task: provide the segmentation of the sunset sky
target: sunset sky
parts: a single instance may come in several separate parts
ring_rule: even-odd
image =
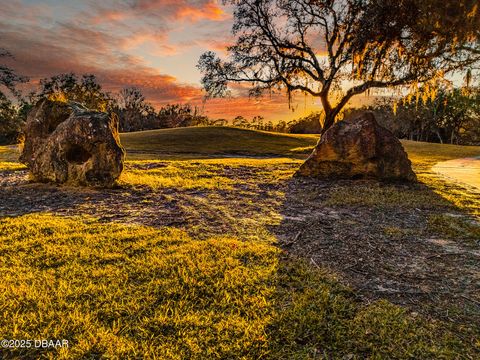
[[[94,73],[106,91],[117,91],[123,87],[134,86],[141,88],[148,100],[157,108],[166,103],[187,103],[202,105],[203,94],[200,84],[201,73],[195,68],[199,57],[204,51],[211,50],[222,53],[231,39],[232,11],[216,0],[125,0],[121,1],[107,0],[64,1],[58,0],[33,1],[29,0],[0,0],[1,5],[0,22],[0,47],[9,50],[16,58],[7,63],[19,73],[29,76],[32,84],[37,84],[39,79],[66,72]],[[302,97],[293,107],[296,111],[289,110],[286,96],[266,97],[259,100],[249,99],[245,96],[238,96],[234,99],[210,100],[205,104],[205,114],[213,118],[232,118],[237,115],[249,117],[261,115],[270,120],[287,120],[304,115],[314,109],[319,109],[318,102]]]

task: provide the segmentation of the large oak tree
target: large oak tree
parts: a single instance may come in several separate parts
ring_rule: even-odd
[[[241,1],[224,1],[234,7],[234,24],[232,30],[237,42],[228,48],[228,57],[222,61],[214,52],[206,52],[201,56],[198,66],[203,74],[202,82],[209,97],[221,97],[227,95],[229,83],[249,83],[251,95],[258,96],[266,92],[287,91],[289,95],[294,92],[302,92],[320,98],[325,113],[324,132],[334,123],[337,116],[352,97],[372,89],[406,86],[417,88],[418,83],[425,83],[478,63],[480,57],[479,46],[480,11],[476,0],[441,1],[437,0],[245,0]]]

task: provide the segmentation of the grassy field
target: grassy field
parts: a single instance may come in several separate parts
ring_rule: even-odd
[[[431,164],[436,162],[459,158],[471,157],[475,157],[480,155],[479,151],[480,147],[476,146],[463,146],[444,144],[437,144],[404,140],[401,141],[414,165],[418,165],[420,163],[424,163]]]
[[[187,156],[192,154],[209,156],[216,155],[244,155],[268,157],[272,155],[281,156],[292,156],[309,154],[318,140],[318,135],[300,135],[275,133],[227,127],[193,127],[126,133],[122,134],[121,140],[131,160],[142,159],[150,160],[156,156],[171,155]],[[435,162],[464,157],[479,156],[480,148],[476,146],[462,146],[438,144],[401,140],[412,162]]]
[[[226,127],[191,127],[127,133],[121,134],[121,141],[127,152],[129,160],[141,160],[164,159],[170,156],[183,157],[187,158],[192,156],[196,158],[218,156],[248,156],[271,157],[272,155],[280,157],[298,157],[303,158],[310,153],[318,140],[318,135],[303,135],[285,134]],[[480,147],[474,146],[466,146],[446,145],[402,140],[403,145],[413,163],[431,163],[465,157],[478,156],[480,152]],[[10,161],[15,162],[18,157],[17,146],[0,146],[0,161]]]
[[[181,128],[128,133],[122,134],[122,143],[129,154],[128,158],[132,160],[143,159],[165,158],[165,155],[187,157],[192,154],[196,156],[200,155],[207,156],[260,156],[264,157],[279,156],[293,156],[310,152],[319,137],[315,135],[292,135],[259,131],[253,131],[239,128],[223,127],[195,127],[191,128]]]
[[[356,287],[355,276],[362,276],[362,269],[348,277],[338,268],[305,251],[306,240],[324,237],[329,241],[340,242],[343,231],[353,232],[347,236],[362,236],[361,217],[393,215],[390,222],[366,224],[365,242],[378,238],[390,247],[419,238],[445,240],[459,251],[478,251],[479,227],[470,219],[480,214],[479,199],[466,189],[448,183],[429,170],[436,161],[479,155],[480,148],[403,142],[422,184],[407,187],[366,182],[326,184],[293,182],[292,174],[317,141],[314,135],[294,136],[227,128],[188,128],[121,134],[129,158],[117,189],[102,191],[63,189],[28,184],[24,167],[15,162],[15,148],[0,147],[0,172],[2,184],[0,210],[0,335],[6,339],[68,339],[69,348],[0,350],[1,358],[91,359],[95,358],[222,359],[382,359],[434,359],[479,358],[480,334],[475,294],[466,297],[472,302],[458,311],[452,303],[434,302],[434,312],[419,305],[399,306],[396,298],[385,295],[368,298]],[[452,267],[444,276],[460,282],[456,268],[476,269],[469,256],[462,263],[446,255],[444,264]],[[396,223],[410,213],[419,213],[412,225]],[[443,260],[437,260],[426,268],[433,273]],[[341,259],[343,268],[353,268],[348,257]],[[372,277],[387,270],[371,267]],[[426,258],[438,255],[426,249]]]

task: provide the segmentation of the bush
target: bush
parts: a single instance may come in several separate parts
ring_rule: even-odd
[[[309,115],[305,117],[301,118],[297,120],[294,120],[288,124],[287,131],[288,133],[301,134],[317,134],[321,132],[323,126],[322,126],[324,119],[324,112],[314,112]]]
[[[0,145],[12,144],[17,142],[19,137],[21,133],[21,128],[24,120],[20,111],[14,105],[4,94],[0,92]]]

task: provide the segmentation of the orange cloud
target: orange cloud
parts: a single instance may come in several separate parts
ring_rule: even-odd
[[[127,19],[144,18],[175,20],[186,20],[195,22],[203,20],[216,21],[222,21],[231,18],[215,0],[202,0],[193,2],[186,0],[138,0],[130,4],[113,3],[109,6],[103,3],[97,5],[97,9],[98,15],[94,17],[93,23],[116,21],[122,21]]]
[[[185,6],[180,8],[176,14],[178,18],[183,19],[187,19],[191,21],[207,20],[216,21],[221,21],[227,19],[229,16],[225,13],[223,9],[219,7],[217,3],[211,2],[207,2],[203,7]]]

